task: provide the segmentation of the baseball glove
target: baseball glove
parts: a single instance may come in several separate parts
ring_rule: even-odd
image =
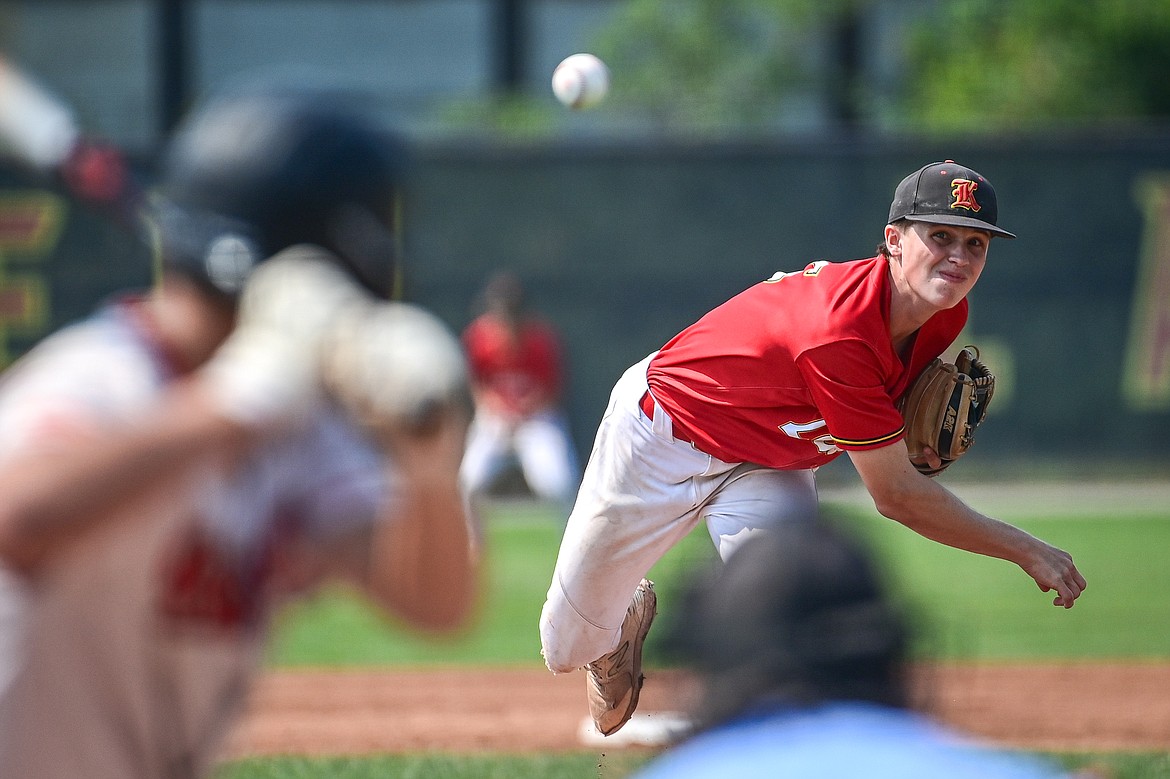
[[[995,377],[979,359],[976,347],[968,346],[961,350],[954,365],[936,358],[912,384],[903,396],[899,405],[905,424],[905,440],[912,464],[926,476],[935,476],[964,454],[973,443],[976,430],[984,418],[994,391]],[[932,448],[943,461],[940,467],[932,469],[923,454],[923,448]]]

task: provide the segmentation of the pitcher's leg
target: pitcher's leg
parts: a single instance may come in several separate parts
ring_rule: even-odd
[[[698,520],[697,490],[693,477],[706,471],[711,458],[655,429],[638,409],[638,401],[645,389],[644,364],[639,364],[626,373],[615,387],[584,474],[577,501],[567,523],[540,623],[542,652],[550,671],[568,672],[590,663],[614,648],[636,588],[654,563],[692,529]]]
[[[783,471],[742,464],[732,471],[729,478],[704,509],[703,513],[709,533],[722,560],[726,560],[734,550],[750,536],[773,528],[782,523],[810,521],[818,515],[818,504],[814,472],[810,470]]]
[[[596,500],[590,499],[577,505],[570,517],[542,613],[540,627],[543,657],[550,670],[559,673],[574,671],[617,647],[622,624],[636,589],[651,567],[695,526],[698,515],[693,511],[650,523],[643,517],[632,517],[611,505],[599,514]]]

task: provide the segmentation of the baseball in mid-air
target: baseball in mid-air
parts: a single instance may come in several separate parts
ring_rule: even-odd
[[[587,53],[577,53],[566,58],[555,68],[552,78],[552,89],[558,100],[569,108],[580,109],[588,108],[597,104],[605,97],[608,91],[610,78],[608,69],[604,62],[595,55]]]

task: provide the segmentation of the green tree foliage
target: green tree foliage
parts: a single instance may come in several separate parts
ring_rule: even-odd
[[[838,18],[860,4],[854,0],[640,0],[630,0],[598,40],[597,51],[620,77],[615,83],[613,102],[616,108],[641,110],[643,119],[660,128],[700,130],[748,129],[782,119],[786,96],[814,88],[834,77],[833,62],[826,62],[822,52],[808,45],[809,33]]]
[[[597,50],[617,75],[612,100],[617,107],[641,111],[645,120],[659,127],[713,128],[762,120],[771,101],[767,96],[791,87],[792,66],[790,48],[779,41],[780,29],[774,16],[761,13],[761,4],[752,0],[679,0],[667,4],[656,0],[631,0],[599,40]]]
[[[932,129],[1031,128],[1059,123],[1109,123],[1170,118],[1170,3],[1165,0],[952,0],[941,5],[937,17],[915,24],[907,46],[904,119]]]
[[[938,130],[996,131],[1075,123],[1126,122],[1170,118],[1170,0],[947,0],[874,3],[861,0],[631,0],[597,42],[597,49],[617,75],[611,107],[639,113],[645,121],[666,129],[737,130],[785,124],[785,105],[810,95],[827,107],[822,113],[860,126]],[[847,48],[893,46],[898,74],[895,85],[874,85],[864,67],[844,62]],[[881,14],[898,15],[897,24],[875,24]]]

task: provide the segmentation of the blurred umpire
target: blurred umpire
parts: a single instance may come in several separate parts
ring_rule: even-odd
[[[249,86],[208,101],[178,130],[165,156],[156,214],[165,268],[156,288],[110,302],[91,318],[55,333],[6,371],[0,383],[0,717],[0,777],[113,779],[206,776],[250,684],[273,607],[329,575],[351,577],[406,624],[427,631],[454,631],[474,612],[474,534],[458,490],[458,470],[469,417],[467,377],[457,338],[426,311],[388,300],[395,279],[396,205],[403,183],[404,148],[337,94]]]
[[[826,519],[802,523],[783,523],[771,533],[752,536],[730,556],[725,566],[692,583],[681,611],[665,637],[679,660],[697,674],[701,691],[694,707],[696,733],[636,774],[639,779],[697,779],[701,777],[836,779],[852,777],[883,779],[1049,779],[1060,775],[1054,767],[1025,756],[990,750],[914,711],[906,671],[908,628],[895,603],[887,596],[866,550]]]

